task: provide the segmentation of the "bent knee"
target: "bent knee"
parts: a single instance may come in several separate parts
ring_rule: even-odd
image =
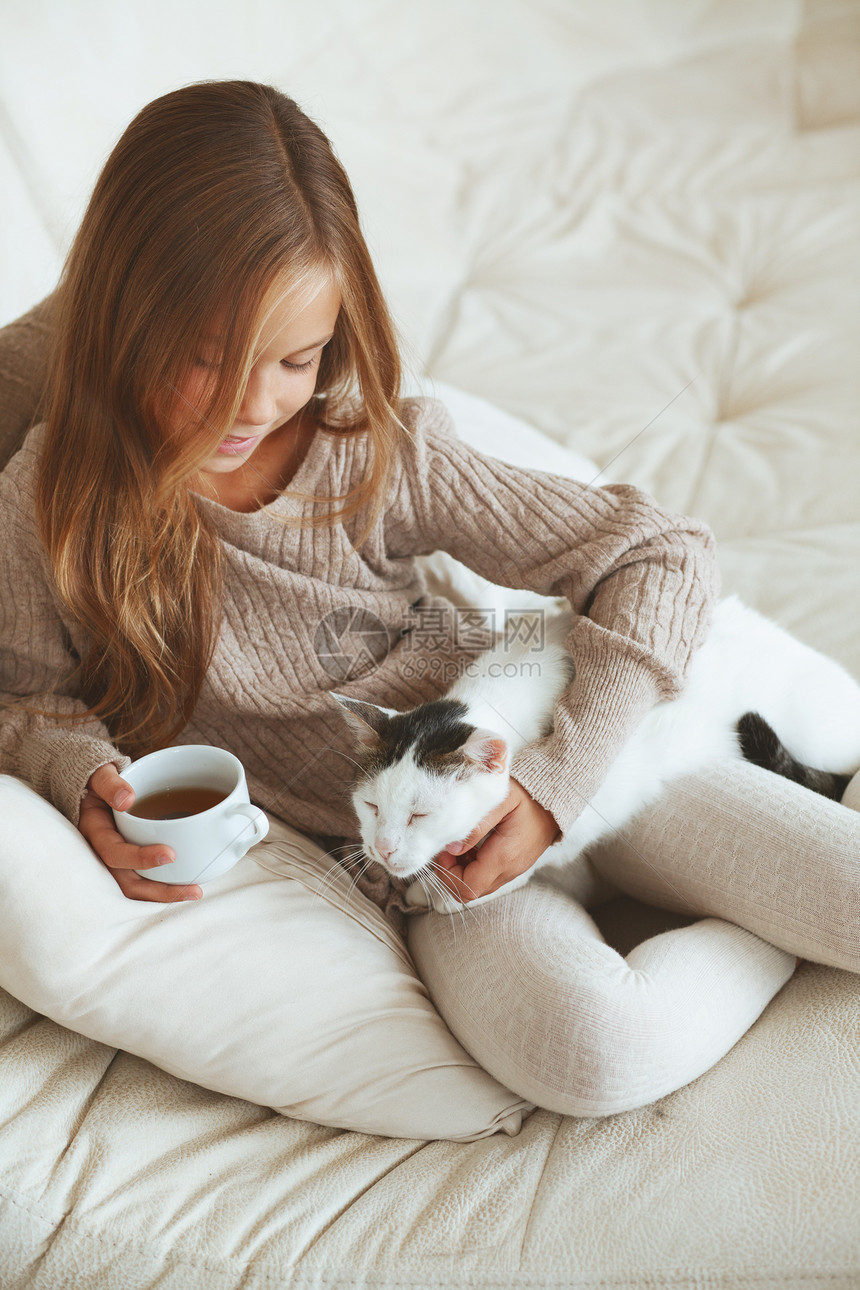
[[[676,1086],[667,1076],[667,1055],[678,1047],[679,1036],[669,1023],[649,1016],[647,1010],[637,1011],[615,1001],[603,1010],[575,1010],[562,1025],[556,1020],[530,1042],[517,1069],[504,1074],[508,1086],[547,1109],[578,1117],[605,1117],[641,1107],[670,1091]]]

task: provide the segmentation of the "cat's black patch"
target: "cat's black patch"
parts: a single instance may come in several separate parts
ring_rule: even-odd
[[[456,699],[439,699],[409,711],[389,717],[375,747],[364,753],[363,764],[368,777],[372,777],[401,760],[412,750],[417,764],[423,769],[439,773],[461,761],[460,750],[476,727],[463,719],[468,711],[466,704]]]
[[[796,760],[783,744],[774,730],[758,713],[750,712],[743,715],[737,723],[736,728],[743,757],[753,763],[802,785],[829,798],[841,800],[847,787],[850,776],[814,769]]]

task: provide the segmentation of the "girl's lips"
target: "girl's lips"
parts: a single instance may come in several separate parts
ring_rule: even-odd
[[[247,451],[255,446],[261,437],[260,436],[244,438],[235,438],[231,437],[222,441],[217,450],[218,454],[236,455]]]

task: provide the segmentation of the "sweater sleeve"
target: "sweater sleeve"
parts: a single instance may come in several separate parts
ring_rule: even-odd
[[[83,715],[87,710],[70,678],[77,660],[67,629],[59,612],[35,520],[35,457],[32,431],[24,447],[0,476],[0,772],[22,778],[77,826],[80,805],[90,776],[101,765],[113,762],[121,772],[131,763],[111,742],[107,728],[99,720],[57,721],[58,716]],[[31,707],[43,709],[48,715],[33,715],[17,705],[22,698]]]
[[[477,452],[457,438],[449,415],[440,403],[421,400],[395,476],[384,526],[388,555],[417,555],[442,550],[495,584],[566,598],[578,616],[566,642],[575,662],[575,677],[557,701],[553,729],[547,736],[522,748],[512,761],[511,774],[553,816],[564,835],[600,785],[618,751],[652,705],[682,692],[692,654],[706,637],[720,581],[713,535],[703,522],[668,512],[633,486],[594,487],[538,470],[517,468]]]

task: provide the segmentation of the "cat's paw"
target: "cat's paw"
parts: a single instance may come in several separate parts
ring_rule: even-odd
[[[404,894],[404,898],[407,905],[411,907],[429,907],[429,903],[427,894],[421,883],[415,881],[406,888]]]
[[[410,907],[430,908],[439,913],[452,913],[462,909],[462,902],[452,894],[445,896],[434,889],[429,895],[422,884],[416,881],[407,888],[404,894],[405,901]]]

